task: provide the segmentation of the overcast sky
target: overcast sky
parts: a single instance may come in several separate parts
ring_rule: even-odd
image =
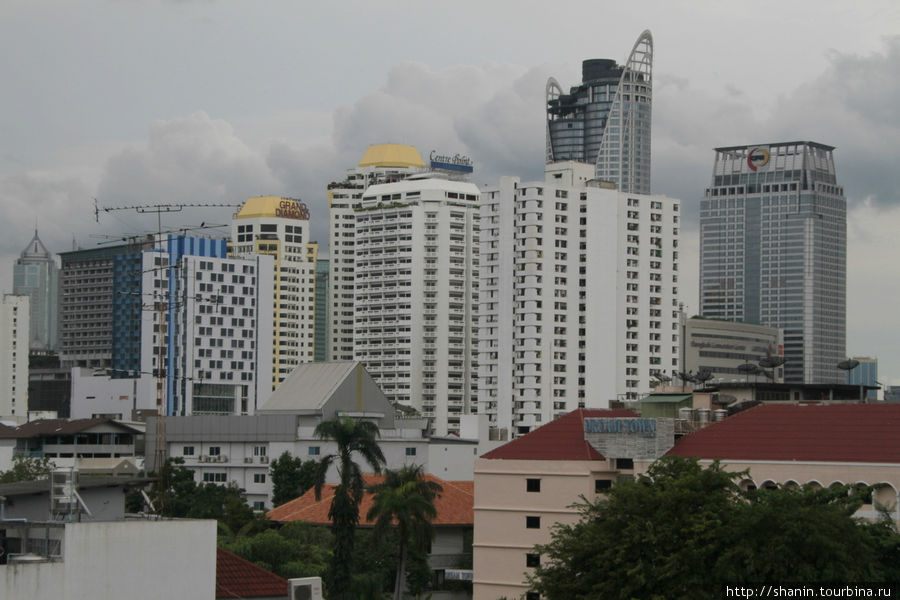
[[[642,29],[650,29],[654,37],[653,192],[682,199],[684,213],[681,292],[690,313],[697,310],[697,217],[699,200],[710,179],[715,146],[809,139],[834,146],[838,179],[848,197],[848,354],[878,356],[880,379],[900,383],[900,318],[892,305],[900,296],[900,28],[900,2],[885,1],[623,2],[422,2],[404,1],[309,3],[292,1],[2,0],[0,7],[0,247],[0,291],[12,290],[12,264],[36,227],[52,252],[97,245],[105,236],[121,236],[156,229],[156,219],[127,211],[101,214],[99,225],[94,219],[93,198],[106,207],[173,202],[237,203],[261,193],[299,197],[310,206],[314,240],[327,245],[326,185],[356,164],[369,144],[393,142],[469,155],[476,164],[474,183],[493,184],[501,174],[541,179],[544,149],[544,85],[551,74],[565,87],[579,83],[583,58],[613,58],[622,64]],[[231,208],[188,212],[164,218],[163,227],[230,222]]]

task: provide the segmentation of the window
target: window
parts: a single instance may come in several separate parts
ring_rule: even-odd
[[[414,447],[406,447],[405,450],[405,455],[408,456],[416,456],[416,448]]]
[[[320,447],[316,446],[312,446],[308,448],[308,455],[312,456],[316,456],[320,455]]]
[[[615,458],[616,464],[616,469],[634,469],[633,459],[627,458]]]
[[[184,446],[183,449],[183,456],[193,456],[194,454],[194,446]]]
[[[532,568],[540,566],[540,555],[535,553],[526,553],[526,567],[532,567]]]
[[[537,478],[528,478],[526,481],[526,492],[540,492],[541,488],[541,480]]]
[[[265,483],[266,481],[266,474],[264,473],[256,473],[253,475],[253,479],[254,483]]]
[[[221,447],[217,446],[210,446],[208,451],[209,455],[213,456],[217,456],[221,455]]]
[[[265,510],[265,502],[263,501],[255,501],[254,500],[253,505],[254,510],[261,510],[259,511]]]
[[[526,516],[526,528],[533,529],[540,529],[540,516]]]
[[[267,454],[267,450],[266,446],[254,446],[254,456],[266,456]]]
[[[612,480],[598,479],[595,482],[595,493],[607,493],[612,485]]]
[[[227,481],[227,477],[225,472],[203,472],[203,481],[206,482],[219,483],[223,483]]]

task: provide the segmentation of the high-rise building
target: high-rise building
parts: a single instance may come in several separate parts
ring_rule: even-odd
[[[139,369],[140,355],[140,323],[143,301],[141,295],[141,252],[154,247],[153,237],[149,235],[146,239],[132,243],[59,253],[63,263],[60,272],[58,335],[60,361],[63,367],[114,369],[118,372]]]
[[[354,213],[355,291],[353,306],[354,335],[353,340],[354,359],[362,362],[392,403],[413,407],[431,420],[434,434],[460,433],[460,417],[470,412],[477,398],[477,359],[476,314],[478,303],[478,187],[471,183],[422,175],[397,182],[368,186]]]
[[[30,348],[35,349],[51,350],[56,348],[57,334],[58,269],[55,257],[47,249],[39,238],[36,229],[34,236],[14,264],[13,295],[29,295],[31,316],[30,331]]]
[[[160,401],[166,414],[251,414],[271,393],[273,259],[263,255],[244,258],[228,258],[226,240],[170,235],[158,243],[151,236],[141,243],[63,253],[62,337],[61,360],[65,366],[84,368],[73,371],[72,416],[83,417],[98,414],[126,414],[134,410],[153,410]]]
[[[546,162],[575,161],[594,164],[596,177],[613,183],[622,192],[650,194],[651,156],[652,75],[653,41],[650,32],[645,30],[638,38],[624,66],[618,65],[613,59],[586,59],[582,65],[582,84],[572,87],[567,95],[555,78],[551,77],[547,83],[547,125]]]
[[[480,208],[479,363],[479,414],[487,414],[498,439],[520,435],[578,407],[607,408],[614,400],[635,400],[651,389],[656,377],[678,367],[679,346],[678,311],[678,273],[679,201],[671,198],[622,192],[595,178],[593,165],[571,161],[547,164],[545,181],[523,183],[516,177],[502,177],[498,187],[483,190]]]
[[[267,400],[272,390],[271,381],[274,279],[272,258],[265,255],[238,258],[224,256],[225,241],[220,239],[223,251],[212,255],[182,246],[203,238],[170,238],[167,251],[144,252],[144,291],[168,288],[165,297],[157,295],[161,310],[147,312],[142,320],[141,372],[147,374],[158,372],[160,353],[164,361],[166,411],[168,415],[213,414],[229,415],[251,414]],[[166,338],[160,340],[156,331],[162,331]],[[157,326],[161,317],[164,321],[162,327]]]
[[[0,416],[26,416],[28,408],[29,359],[30,320],[29,297],[9,294],[5,294],[0,305],[0,366]]]
[[[354,238],[355,214],[361,203],[364,190],[370,185],[401,180],[412,174],[426,172],[426,165],[417,149],[411,146],[395,144],[370,145],[355,169],[350,169],[343,181],[328,184],[329,221],[329,265],[328,356],[330,361],[344,361],[353,360],[353,318],[355,255]]]
[[[706,317],[762,324],[784,330],[785,383],[844,383],[844,374],[836,366],[846,355],[846,201],[842,187],[837,183],[832,146],[800,141],[717,148],[712,180],[700,207],[700,313]]]
[[[315,351],[314,362],[324,362],[328,360],[328,329],[329,325],[328,312],[329,304],[328,299],[329,259],[320,259],[316,261],[315,279]]]
[[[315,354],[315,338],[316,268],[319,244],[310,240],[309,214],[307,206],[299,200],[272,196],[250,198],[232,220],[232,256],[245,257],[264,254],[273,256],[275,280],[273,303],[273,316],[272,387],[273,391],[300,363],[314,362]]]
[[[858,356],[851,358],[859,363],[856,367],[846,372],[846,383],[851,385],[870,386],[874,387],[879,385],[877,381],[878,375],[878,359],[869,357]],[[878,390],[873,389],[868,391],[864,394],[868,400],[876,400],[878,395]]]

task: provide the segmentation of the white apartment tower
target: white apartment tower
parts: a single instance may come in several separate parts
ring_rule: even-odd
[[[267,400],[272,391],[269,377],[272,354],[273,258],[263,255],[247,258],[229,258],[183,254],[178,256],[162,251],[147,251],[142,254],[142,286],[144,299],[152,298],[159,310],[144,311],[141,316],[141,389],[146,390],[149,381],[163,362],[165,407],[167,415],[251,415]]]
[[[315,351],[315,271],[318,254],[318,244],[310,239],[309,213],[306,205],[295,199],[270,196],[249,198],[232,220],[231,255],[246,258],[256,255],[271,255],[274,260],[274,269],[271,389],[275,389],[301,363],[313,362]]]
[[[0,417],[13,416],[26,416],[28,408],[28,398],[30,335],[30,297],[23,295],[5,294],[0,305],[0,365]]]
[[[476,313],[478,302],[478,189],[475,184],[422,175],[394,183],[369,186],[355,212],[355,232],[354,359],[362,362],[392,403],[411,406],[432,420],[433,432],[439,436],[459,432],[460,416],[471,412],[477,397],[477,346]]]
[[[652,388],[656,376],[678,368],[678,263],[679,201],[662,196],[618,192],[611,184],[594,179],[594,165],[568,161],[547,164],[545,182],[523,183],[516,177],[501,178],[499,187],[483,191],[480,205],[479,369],[479,413],[487,413],[497,436],[519,436],[577,407],[606,408],[613,400],[635,400]]]
[[[329,300],[328,347],[326,355],[330,361],[353,361],[353,320],[355,253],[355,211],[361,204],[364,190],[371,185],[401,180],[412,174],[424,172],[426,168],[420,154],[414,147],[396,144],[371,145],[356,168],[349,170],[345,180],[328,184],[329,222]]]

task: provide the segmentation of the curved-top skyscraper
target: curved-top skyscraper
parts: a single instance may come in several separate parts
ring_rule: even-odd
[[[638,38],[624,67],[609,59],[592,59],[583,61],[581,84],[571,88],[569,94],[564,94],[559,83],[552,76],[547,82],[547,138],[546,163],[569,160],[595,164],[596,177],[615,183],[618,189],[625,192],[650,194],[650,170],[652,95],[652,65],[653,43],[651,33],[646,29]]]

